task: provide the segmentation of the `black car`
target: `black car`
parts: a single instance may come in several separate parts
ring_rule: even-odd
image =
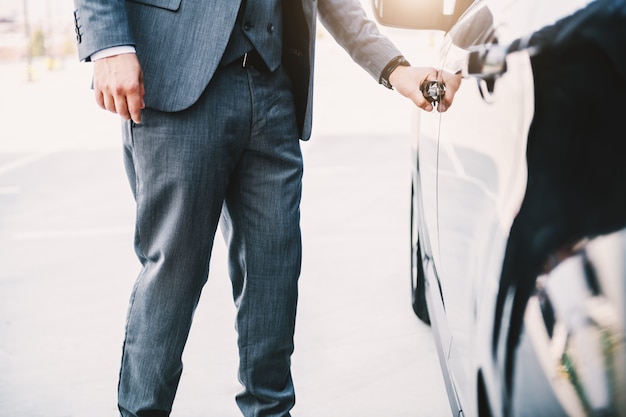
[[[411,222],[413,308],[419,317],[433,328],[453,416],[626,416],[626,1],[622,0],[450,0],[374,0],[375,16],[382,25],[445,32],[437,66],[448,74],[460,74],[463,78],[448,112],[421,113],[414,143]]]

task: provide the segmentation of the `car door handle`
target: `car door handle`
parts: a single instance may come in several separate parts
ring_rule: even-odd
[[[477,80],[479,89],[482,97],[487,101],[491,101],[491,97],[495,89],[496,80],[507,71],[506,57],[509,51],[507,47],[494,43],[490,44],[480,45],[471,48],[468,55],[467,64],[463,75]]]
[[[469,53],[466,72],[468,76],[482,79],[493,78],[497,78],[506,72],[506,57],[509,51],[508,47],[497,44],[491,44],[487,45],[479,45],[472,48]]]

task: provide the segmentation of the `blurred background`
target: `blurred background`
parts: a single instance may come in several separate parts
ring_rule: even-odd
[[[44,68],[48,70],[56,70],[66,56],[74,54],[75,48],[75,38],[72,25],[73,21],[68,19],[72,11],[72,1],[48,0],[5,0],[0,5],[0,59],[4,62],[22,60],[27,64],[23,76],[28,80],[35,80],[38,75],[35,71],[35,63],[39,64],[42,59]]]

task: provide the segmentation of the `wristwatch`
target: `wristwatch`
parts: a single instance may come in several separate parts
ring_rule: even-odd
[[[393,89],[393,87],[389,81],[389,77],[397,67],[402,66],[410,66],[410,63],[404,58],[405,57],[401,55],[394,58],[386,65],[381,74],[379,81],[379,83],[389,89]]]

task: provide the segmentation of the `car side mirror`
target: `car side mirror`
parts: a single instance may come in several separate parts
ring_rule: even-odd
[[[472,4],[474,0],[373,0],[373,9],[376,20],[382,25],[387,26],[411,29],[428,30],[439,30],[447,32],[468,7]]]

